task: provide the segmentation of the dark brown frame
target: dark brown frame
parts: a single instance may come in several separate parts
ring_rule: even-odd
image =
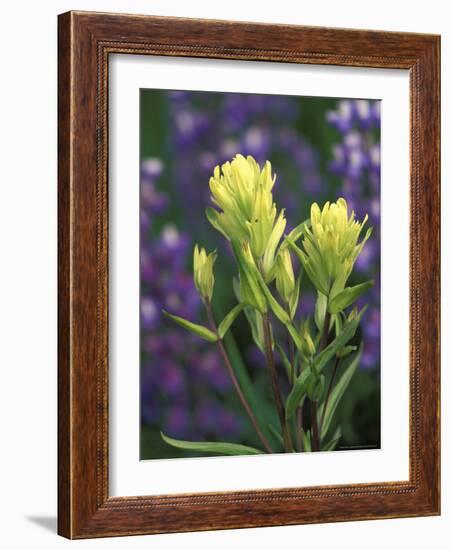
[[[58,189],[59,226],[58,265],[59,314],[58,319],[58,393],[59,408],[58,455],[58,532],[65,537],[75,538],[295,524],[398,517],[437,515],[440,510],[440,331],[440,37],[431,35],[215,21],[82,12],[69,12],[59,16]],[[111,53],[179,56],[408,69],[410,73],[411,138],[410,229],[410,481],[365,484],[145,497],[108,497],[108,103],[108,60]]]

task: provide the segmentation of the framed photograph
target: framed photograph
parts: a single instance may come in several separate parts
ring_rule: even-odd
[[[440,514],[440,120],[440,37],[431,35],[78,12],[59,15],[58,200],[59,213],[58,530],[67,539],[432,515]]]

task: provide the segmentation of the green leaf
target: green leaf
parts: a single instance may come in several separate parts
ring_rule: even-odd
[[[294,251],[307,274],[314,286],[322,293],[326,295],[328,294],[328,287],[329,285],[326,273],[318,262],[318,260],[310,257],[303,251],[287,236],[285,240],[293,251]]]
[[[301,406],[303,400],[306,395],[306,386],[310,372],[310,368],[304,368],[301,374],[296,378],[293,386],[287,398],[286,403],[286,419],[288,420],[292,417],[295,412],[296,408],[300,405]]]
[[[309,218],[308,218],[297,226],[288,234],[286,238],[290,241],[294,243],[301,237],[305,230],[305,226],[310,227],[311,223]],[[282,247],[284,246],[286,241],[284,241],[281,246]]]
[[[284,446],[284,441],[282,436],[278,430],[271,424],[268,425],[269,430],[276,439]]]
[[[319,331],[322,332],[323,328],[326,311],[327,305],[327,299],[326,295],[322,294],[321,292],[317,292],[317,298],[315,306],[315,313],[314,317],[315,323]]]
[[[322,427],[322,437],[324,437],[327,433],[335,411],[349,384],[358,366],[362,353],[363,346],[361,343],[359,350],[351,356],[345,361],[344,360],[345,365],[338,367],[342,370],[342,374],[331,393],[324,416],[324,419]],[[323,410],[324,406],[323,404],[320,414],[323,415]]]
[[[274,407],[268,407],[268,402],[263,392],[257,390],[256,381],[250,379],[247,367],[242,357],[241,352],[237,343],[231,330],[225,335],[224,342],[224,346],[238,380],[240,386],[252,410],[254,411],[259,424],[264,432],[264,428],[269,422],[278,423],[278,418]],[[270,441],[271,446],[278,444],[270,434],[265,434]],[[261,315],[257,311],[250,308],[245,308],[245,312],[248,309],[257,315]],[[217,310],[218,317],[222,316],[223,312]]]
[[[250,326],[253,339],[256,345],[263,354],[265,355],[264,337],[263,333],[262,316],[258,311],[248,305],[244,310],[247,319]]]
[[[307,432],[302,431],[303,444],[303,448],[305,452],[310,452],[312,451],[311,440],[311,435],[310,430],[307,430]]]
[[[366,308],[363,308],[359,314],[351,321],[346,322],[340,335],[320,353],[314,358],[311,364],[311,369],[305,368],[302,372],[296,379],[294,385],[287,398],[286,403],[286,418],[290,419],[293,415],[297,407],[306,396],[308,378],[312,371],[319,374],[324,367],[333,356],[353,337],[355,333],[361,318]]]
[[[356,331],[362,316],[366,308],[363,308],[359,314],[351,321],[347,321],[344,325],[342,332],[321,352],[313,358],[313,370],[319,373],[322,369],[339,350],[341,350],[354,335]]]
[[[285,326],[290,322],[290,318],[287,312],[273,295],[267,285],[259,270],[257,268],[252,272],[251,276],[256,278],[260,288],[266,299],[268,304],[275,315]]]
[[[291,381],[292,377],[292,373],[293,367],[290,362],[284,350],[280,344],[276,343],[276,346],[278,351],[280,355],[284,366],[286,370],[289,382]]]
[[[249,247],[245,242],[245,249],[237,241],[232,241],[231,243],[236,260],[238,265],[240,277],[240,288],[242,300],[247,304],[257,309],[262,313],[267,313],[267,303],[263,294],[258,280],[259,276],[262,278],[257,268],[254,264]]]
[[[309,377],[308,381],[306,385],[306,390],[309,398],[313,401],[320,401],[324,390],[325,384],[325,376],[322,374],[317,377],[312,373],[313,375]]]
[[[290,299],[289,306],[290,313],[291,319],[293,319],[295,315],[298,305],[301,286],[301,283],[303,271],[300,267],[300,272],[296,280],[295,284],[295,288]]]
[[[284,217],[284,209],[281,209],[280,213],[270,233],[262,260],[262,267],[266,282],[272,281],[275,275],[276,264],[275,259],[275,252],[286,226],[286,221]]]
[[[238,277],[233,277],[232,282],[233,291],[236,298],[238,302],[242,302],[243,300],[241,295],[240,286],[240,282]]]
[[[221,226],[218,221],[219,216],[219,212],[214,209],[215,208],[209,207],[204,211],[208,220],[214,228],[218,231],[228,240],[230,240],[230,238],[226,233]]]
[[[335,332],[336,336],[338,336],[342,330],[343,324],[343,322],[340,314],[335,314],[331,316],[334,323],[335,328]]]
[[[372,280],[359,284],[355,286],[346,288],[340,292],[330,300],[328,309],[330,314],[334,314],[338,313],[344,309],[349,306],[361,295],[369,289],[374,285],[374,281]]]
[[[341,427],[339,426],[336,430],[333,436],[329,442],[325,444],[322,444],[322,451],[332,451],[334,450],[342,435],[341,431]]]
[[[176,448],[200,452],[213,453],[221,455],[250,455],[263,454],[264,451],[251,447],[233,443],[219,442],[196,442],[174,439],[166,435],[162,432],[160,432],[163,440],[168,444]]]
[[[214,332],[207,328],[201,325],[196,324],[175,315],[173,315],[164,310],[162,310],[165,315],[172,320],[184,328],[190,331],[204,339],[210,342],[214,342],[218,341],[218,337]]]
[[[275,298],[273,296],[267,285],[264,280],[261,274],[257,270],[257,276],[260,287],[270,307],[277,318],[284,324],[290,323],[290,318],[288,314]]]
[[[357,346],[347,345],[346,345],[337,353],[337,357],[342,359],[349,355],[353,352],[357,350]]]
[[[218,332],[221,339],[222,339],[232,324],[245,306],[242,302],[233,308],[224,318],[220,324],[218,328]]]
[[[245,364],[243,360],[239,349],[232,332],[228,332],[225,336],[224,343],[227,353],[241,388],[247,400],[251,407],[257,414],[258,419],[264,414],[266,407],[265,399],[259,394],[255,390],[253,382],[250,378]]]
[[[297,330],[290,321],[286,326],[288,331],[293,340],[298,351],[302,352],[303,341],[301,336]]]
[[[262,316],[259,311],[250,306],[245,305],[244,310],[245,315],[251,330],[253,340],[256,345],[263,355],[265,355],[265,351],[263,329],[263,325]],[[240,283],[237,277],[233,277],[233,287],[234,293],[238,301],[242,303],[242,298],[240,290]]]

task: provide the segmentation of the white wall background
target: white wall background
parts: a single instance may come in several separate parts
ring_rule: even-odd
[[[449,548],[452,531],[452,484],[451,407],[452,375],[449,365],[451,352],[451,294],[448,289],[452,266],[450,240],[452,229],[452,191],[447,184],[451,177],[451,139],[452,17],[448,11],[449,2],[438,0],[402,2],[383,0],[365,3],[361,0],[319,0],[307,3],[279,0],[275,2],[232,0],[221,2],[170,0],[114,0],[25,2],[18,0],[2,4],[1,20],[0,151],[0,244],[0,362],[2,376],[0,386],[0,507],[2,548],[12,549],[30,546],[48,549],[68,547],[73,544],[92,549],[110,547],[170,549],[176,546],[191,549],[245,547],[270,548],[287,544],[295,547],[369,549],[401,544],[414,550],[427,547]],[[56,121],[57,13],[77,9],[330,26],[438,33],[442,34],[442,66],[443,236],[443,492],[442,517],[245,530],[96,540],[72,543],[56,536],[56,162]]]

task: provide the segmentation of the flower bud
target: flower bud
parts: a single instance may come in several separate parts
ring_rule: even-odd
[[[301,334],[303,343],[302,344],[302,354],[307,358],[313,356],[316,350],[314,343],[311,336],[310,331],[309,321],[307,318],[303,323],[301,329]]]
[[[355,346],[350,345],[346,345],[337,352],[337,357],[341,359],[346,357],[353,352],[356,351],[357,347]]]
[[[195,285],[203,300],[211,300],[213,292],[214,282],[213,266],[217,256],[216,250],[207,255],[206,251],[203,247],[199,248],[197,244],[194,249],[193,265],[194,279]]]
[[[358,308],[355,306],[350,312],[348,316],[347,317],[347,322],[351,322],[357,318],[358,314]]]

